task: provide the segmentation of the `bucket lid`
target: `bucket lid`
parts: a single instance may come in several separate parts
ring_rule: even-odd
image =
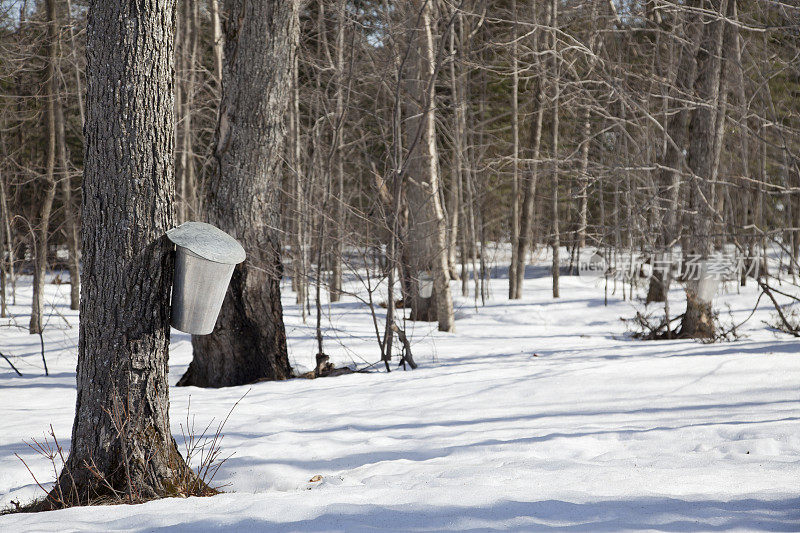
[[[209,261],[226,264],[237,264],[243,262],[246,257],[245,250],[237,240],[222,230],[210,224],[199,222],[186,222],[168,231],[166,235],[176,245],[187,249],[193,253]]]

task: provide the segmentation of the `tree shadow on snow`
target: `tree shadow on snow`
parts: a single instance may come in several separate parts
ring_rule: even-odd
[[[394,531],[484,531],[498,529],[509,531],[587,531],[654,530],[671,532],[708,531],[722,531],[734,529],[779,531],[797,531],[800,526],[800,498],[769,500],[746,498],[727,501],[668,498],[638,498],[627,500],[610,500],[582,503],[548,500],[531,502],[503,501],[484,507],[442,506],[386,506],[367,504],[330,504],[324,513],[313,518],[281,523],[251,518],[221,522],[218,518],[194,521],[149,531],[165,530],[190,532],[222,529],[240,531],[360,531],[369,530]]]
[[[424,462],[486,447],[495,448],[501,446],[529,446],[558,439],[606,436],[631,437],[656,432],[681,430],[720,426],[725,427],[746,426],[769,423],[796,423],[800,417],[777,417],[760,420],[739,420],[711,421],[674,425],[655,425],[632,429],[602,429],[572,432],[553,432],[541,435],[508,439],[492,438],[455,445],[420,449],[400,448],[370,451],[326,459],[285,459],[271,458],[267,462],[298,468],[307,471],[314,471],[326,473],[342,472],[380,463],[393,461]],[[223,470],[232,472],[248,470],[264,464],[264,458],[257,457],[234,456],[226,462]],[[357,425],[347,426],[347,430],[360,429]],[[242,434],[232,434],[241,438],[248,438]],[[254,440],[261,437],[258,435],[251,435]]]

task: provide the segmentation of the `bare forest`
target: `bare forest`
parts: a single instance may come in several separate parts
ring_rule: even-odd
[[[589,312],[624,320],[627,340],[653,351],[739,342],[750,333],[800,338],[800,7],[792,0],[182,0],[111,2],[96,0],[0,0],[0,318],[0,368],[15,374],[51,373],[49,350],[57,331],[75,326],[72,365],[77,364],[77,403],[71,441],[51,468],[60,473],[30,509],[44,510],[109,501],[139,502],[166,496],[217,494],[218,440],[198,470],[170,431],[169,391],[223,389],[305,377],[330,382],[432,366],[463,349],[445,344],[475,332],[468,317],[526,305],[586,305]],[[234,268],[213,333],[184,337],[186,362],[170,363],[170,293],[175,258],[166,231],[193,221],[210,223],[239,241],[248,258]],[[29,338],[38,370],[8,347],[3,332]],[[564,337],[592,337],[593,325],[577,312]],[[535,336],[523,349],[537,357],[555,341]],[[743,308],[725,311],[719,294],[741,295]],[[348,313],[364,313],[357,333],[347,327]],[[63,301],[50,296],[53,284],[63,288]],[[439,342],[430,360],[427,341]]]

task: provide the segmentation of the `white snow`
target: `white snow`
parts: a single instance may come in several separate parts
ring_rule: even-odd
[[[570,530],[593,531],[800,530],[800,341],[767,328],[772,312],[767,298],[740,331],[748,337],[732,343],[705,344],[689,341],[642,342],[628,338],[619,317],[632,317],[638,305],[621,301],[619,289],[604,307],[603,288],[574,277],[562,276],[562,298],[551,299],[549,276],[527,279],[523,301],[506,300],[507,279],[492,279],[492,298],[476,310],[473,299],[457,298],[456,334],[438,333],[434,324],[409,323],[418,370],[363,373],[326,379],[273,382],[225,389],[171,388],[171,421],[178,446],[189,403],[198,428],[221,418],[249,390],[224,427],[223,452],[233,454],[214,479],[227,493],[211,498],[167,499],[134,506],[75,508],[56,512],[0,516],[0,531],[202,531],[220,529],[242,531],[401,531]],[[0,348],[25,374],[21,379],[0,359],[0,507],[42,495],[16,454],[25,460],[40,481],[53,481],[52,468],[22,441],[41,437],[51,424],[66,449],[74,415],[77,314],[67,308],[69,285],[47,285],[48,323],[44,341],[51,376],[43,377],[38,337],[26,334],[31,285],[21,282],[12,318],[0,321]],[[325,307],[326,351],[338,365],[377,362],[379,354],[369,309],[353,297]],[[316,351],[312,318],[304,325],[287,283],[283,299],[292,364],[299,370],[311,369]],[[714,300],[724,319],[746,319],[757,297],[753,282],[739,294],[732,284]],[[189,337],[173,330],[170,375],[174,384],[192,359]],[[681,313],[681,289],[673,288],[673,314]]]

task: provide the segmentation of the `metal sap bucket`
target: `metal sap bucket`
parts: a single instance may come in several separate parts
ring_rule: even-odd
[[[418,278],[418,282],[419,294],[421,298],[426,299],[431,297],[433,292],[434,286],[434,281],[432,273],[426,271],[419,274]]]
[[[700,274],[699,278],[696,282],[696,293],[699,300],[704,303],[710,304],[713,300],[721,281],[719,276],[709,272],[709,261],[707,260],[701,262]]]
[[[176,254],[174,280],[172,289],[171,316],[172,326],[181,331],[196,335],[210,334],[213,330],[221,308],[235,265],[241,263],[246,257],[244,249],[238,241],[220,229],[212,225],[200,222],[187,222],[167,232],[167,236],[176,246]]]

